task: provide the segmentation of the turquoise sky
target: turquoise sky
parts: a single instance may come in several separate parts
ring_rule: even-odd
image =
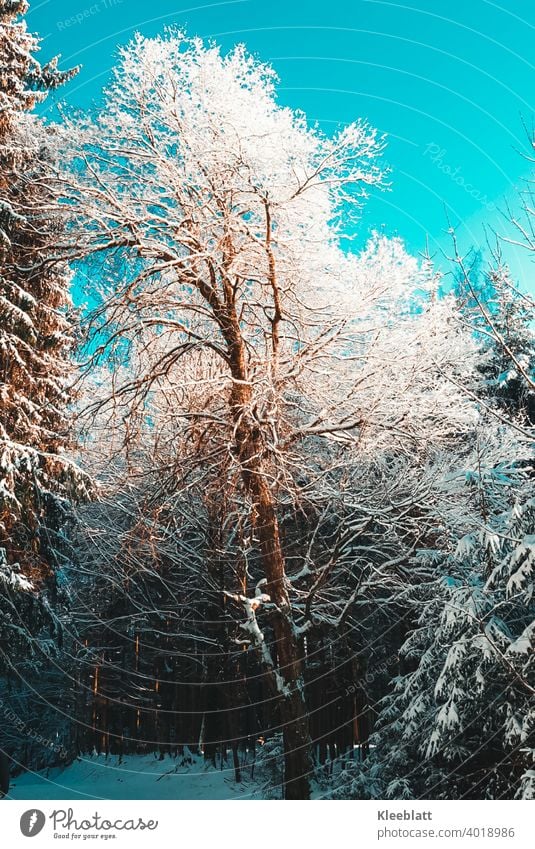
[[[392,189],[371,200],[362,223],[362,235],[372,228],[403,236],[412,251],[423,250],[427,238],[432,253],[446,247],[447,215],[462,228],[463,243],[483,244],[483,223],[505,230],[499,211],[505,197],[514,204],[515,192],[531,168],[520,152],[530,152],[522,119],[530,129],[534,122],[535,80],[533,46],[535,39],[535,2],[529,0],[407,0],[407,4],[380,0],[297,0],[236,0],[232,2],[200,3],[172,0],[43,0],[34,0],[28,18],[30,27],[43,37],[43,58],[61,52],[63,67],[82,63],[81,74],[58,95],[75,105],[89,108],[107,81],[117,45],[127,42],[136,29],[150,36],[171,23],[186,27],[189,33],[217,39],[225,49],[242,40],[254,54],[272,63],[280,76],[280,101],[302,109],[329,133],[339,124],[364,117],[389,136],[386,158],[392,169]],[[524,284],[534,289],[531,259],[510,248],[509,260]]]

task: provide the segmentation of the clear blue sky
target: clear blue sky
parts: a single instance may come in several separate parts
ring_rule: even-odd
[[[482,221],[503,228],[497,208],[504,196],[513,199],[521,178],[529,173],[529,166],[517,151],[529,149],[521,119],[531,128],[535,111],[535,4],[533,0],[406,0],[406,4],[383,0],[235,0],[231,2],[206,3],[183,0],[33,0],[28,18],[30,28],[42,36],[42,59],[61,52],[63,68],[81,62],[82,72],[58,96],[74,105],[90,108],[108,79],[117,45],[127,42],[136,29],[149,36],[172,24],[187,28],[188,33],[215,38],[226,49],[240,41],[261,58],[272,63],[280,76],[280,102],[304,109],[311,121],[319,121],[328,133],[338,125],[363,116],[389,136],[386,158],[392,169],[392,189],[371,201],[363,222],[363,234],[372,227],[403,236],[412,251],[422,250],[428,237],[431,252],[445,245],[446,207],[453,223],[462,222],[464,242],[482,243]],[[510,255],[515,271],[531,289],[534,270],[527,257]]]

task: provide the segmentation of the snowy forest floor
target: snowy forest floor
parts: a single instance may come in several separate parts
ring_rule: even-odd
[[[4,798],[16,800],[76,800],[91,799],[126,800],[236,800],[281,798],[281,787],[276,778],[267,779],[259,763],[252,771],[252,764],[243,764],[241,770],[241,781],[237,784],[230,761],[217,768],[205,762],[202,756],[190,753],[188,763],[181,758],[167,756],[162,760],[153,753],[145,755],[113,756],[97,755],[80,757],[66,767],[51,767],[38,772],[24,772],[12,778],[9,794]],[[321,780],[312,782],[312,798],[327,798],[328,778]],[[334,776],[339,776],[340,765],[336,760],[327,769],[333,782]]]
[[[79,758],[66,767],[50,768],[40,772],[27,772],[13,778],[8,799],[62,800],[91,799],[210,799],[214,800],[263,798],[261,785],[251,778],[250,767],[243,770],[242,782],[236,784],[232,767],[217,769],[205,763],[202,757],[193,755],[191,763],[182,765],[179,759],[167,757],[160,761],[154,754],[125,756],[119,763],[119,757],[102,755]]]

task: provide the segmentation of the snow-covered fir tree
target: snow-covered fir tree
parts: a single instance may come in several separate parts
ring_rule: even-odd
[[[535,696],[535,609],[534,600],[535,538],[533,436],[529,426],[535,346],[529,299],[515,288],[504,265],[490,270],[488,282],[492,294],[485,298],[472,281],[467,284],[475,303],[468,312],[461,307],[460,322],[466,323],[468,313],[480,353],[466,391],[475,399],[480,395],[479,421],[464,447],[459,445],[450,455],[450,471],[442,475],[439,486],[444,487],[453,507],[447,515],[436,514],[435,524],[444,528],[440,538],[428,538],[426,547],[416,547],[412,576],[396,599],[411,612],[412,626],[399,651],[399,658],[390,693],[379,702],[379,714],[372,740],[372,755],[364,767],[347,771],[336,792],[340,796],[387,798],[532,798],[534,790]]]
[[[533,424],[535,420],[535,354],[533,342],[533,324],[535,320],[535,301],[529,293],[521,291],[513,279],[509,268],[503,257],[499,243],[488,263],[484,264],[481,254],[472,252],[466,257],[460,256],[455,235],[454,241],[457,288],[461,319],[472,331],[485,355],[479,367],[484,380],[480,390],[494,405],[498,405],[509,413]]]
[[[489,379],[489,393],[501,406],[535,424],[535,348],[533,340],[533,323],[535,319],[535,303],[532,298],[519,291],[511,277],[509,267],[499,260],[488,269],[487,274],[492,291],[486,307],[487,319],[486,338],[482,343],[489,353],[489,361],[484,371]]]
[[[24,0],[0,0],[0,619],[0,695],[4,709],[0,749],[9,751],[16,764],[47,764],[58,759],[61,746],[49,748],[37,741],[36,726],[43,730],[42,740],[59,740],[69,723],[57,718],[65,711],[66,685],[63,670],[61,620],[67,598],[57,579],[58,563],[65,554],[65,523],[70,499],[86,490],[85,479],[65,453],[69,443],[69,389],[75,326],[69,296],[70,274],[61,254],[65,230],[52,186],[49,149],[52,134],[41,118],[31,112],[49,91],[69,79],[75,71],[58,72],[55,59],[42,67],[35,57],[39,41],[28,32],[24,18],[28,5]],[[10,721],[7,711],[10,704],[17,718]]]
[[[4,550],[6,564],[0,574],[7,575],[6,569],[22,568],[29,581],[42,579],[50,569],[44,550],[47,524],[52,525],[51,511],[61,510],[61,499],[76,486],[76,470],[63,454],[69,439],[67,378],[69,373],[74,327],[69,298],[70,273],[61,258],[62,220],[54,209],[54,197],[47,169],[48,130],[40,118],[30,113],[35,104],[46,96],[47,90],[58,86],[75,72],[58,73],[55,60],[42,68],[34,57],[39,42],[28,32],[22,16],[27,11],[27,2],[0,1],[0,240],[0,547]],[[6,581],[17,582],[14,570]]]
[[[535,691],[533,574],[535,565],[535,505],[528,485],[515,496],[513,505],[504,511],[502,493],[482,524],[460,539],[455,554],[442,557],[436,551],[437,580],[409,589],[408,598],[420,611],[417,624],[400,650],[406,666],[413,670],[395,680],[392,694],[385,698],[373,741],[377,747],[368,768],[353,786],[353,793],[390,798],[489,798],[532,797],[535,735],[534,695]],[[493,481],[485,481],[487,499],[492,486],[508,487],[502,471],[487,470]],[[421,552],[421,558],[433,556],[431,552]]]

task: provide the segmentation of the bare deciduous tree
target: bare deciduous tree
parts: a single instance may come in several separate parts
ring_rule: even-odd
[[[302,573],[310,580],[297,605],[280,528],[280,509],[287,502],[298,506],[308,486],[339,467],[343,445],[358,445],[362,452],[390,444],[425,456],[432,428],[436,444],[447,441],[473,421],[474,413],[440,371],[458,366],[471,346],[451,324],[451,305],[417,295],[431,283],[432,274],[407,256],[399,242],[375,238],[361,257],[342,249],[341,213],[347,222],[355,219],[367,188],[385,180],[378,161],[383,143],[365,123],[351,124],[331,139],[307,125],[303,116],[276,104],[273,72],[247,55],[241,46],[223,58],[218,49],[176,33],[164,38],[135,40],[122,54],[106,107],[95,123],[66,123],[66,160],[74,139],[73,169],[59,173],[65,197],[79,227],[72,258],[101,255],[100,278],[110,278],[93,317],[95,345],[90,364],[101,356],[129,364],[113,371],[111,391],[91,406],[94,411],[112,410],[125,421],[125,442],[133,447],[141,435],[167,442],[175,448],[174,474],[192,456],[191,473],[216,504],[223,486],[241,489],[247,505],[261,576],[251,597],[246,579],[240,591],[227,591],[227,598],[243,609],[242,636],[257,650],[272,692],[279,702],[285,741],[285,797],[309,798],[310,742],[302,676],[303,636],[313,622],[313,608],[323,605],[332,625],[342,621],[355,597],[355,588],[325,597],[323,586],[339,561],[336,551],[355,543],[368,522],[343,531],[331,557]],[[267,610],[275,641],[269,648],[257,617]]]

